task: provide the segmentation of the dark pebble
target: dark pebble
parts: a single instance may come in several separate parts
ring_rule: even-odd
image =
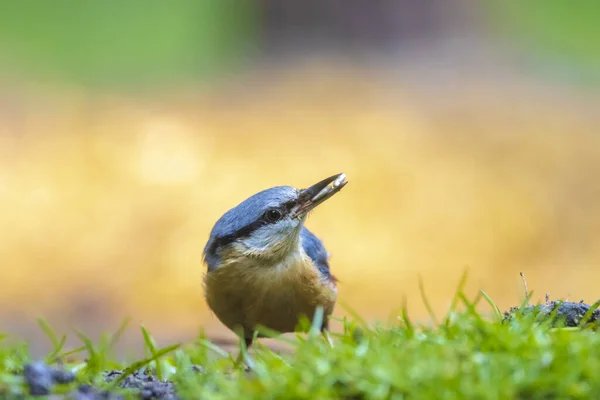
[[[50,394],[52,387],[56,384],[64,384],[73,382],[75,379],[75,374],[70,371],[66,371],[61,368],[48,366],[44,362],[38,361],[25,365],[24,370],[24,376],[29,388],[29,393],[33,396],[42,396]]]
[[[52,368],[51,370],[53,381],[58,384],[65,384],[73,382],[75,379],[75,374],[71,371],[66,371],[62,369],[56,368]]]
[[[149,374],[144,370],[138,370],[127,376],[120,384],[121,388],[134,389],[138,389],[140,394],[140,398],[144,400],[156,399],[165,400],[174,400],[178,399],[175,393],[175,388],[173,383],[168,381],[160,381],[154,376]],[[105,380],[109,382],[114,380],[121,376],[123,372],[121,371],[111,371],[105,374]]]
[[[33,396],[40,396],[49,395],[54,383],[52,373],[52,369],[42,362],[37,361],[24,366],[24,377],[29,388],[29,393]]]

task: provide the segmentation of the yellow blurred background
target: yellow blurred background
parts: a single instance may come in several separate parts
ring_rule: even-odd
[[[439,316],[447,309],[462,273],[468,268],[470,295],[483,288],[504,310],[523,299],[522,270],[537,301],[547,293],[554,297],[595,302],[600,274],[600,99],[595,72],[599,53],[557,51],[551,35],[519,31],[513,1],[504,14],[461,0],[452,2],[461,13],[441,2],[400,1],[395,7],[386,2],[349,1],[345,7],[308,2],[252,2],[252,12],[239,13],[235,5],[207,18],[219,25],[246,23],[238,38],[199,46],[194,40],[219,37],[217,30],[191,29],[203,23],[204,2],[181,2],[169,12],[129,7],[137,22],[135,35],[126,35],[126,16],[116,33],[100,22],[103,15],[79,5],[78,26],[51,19],[64,14],[38,14],[38,21],[49,21],[46,29],[0,27],[0,258],[2,265],[0,296],[0,330],[32,340],[36,352],[49,347],[34,320],[41,315],[62,333],[77,328],[96,337],[98,332],[115,330],[124,317],[145,325],[162,344],[193,338],[201,328],[213,338],[232,337],[209,311],[203,301],[201,253],[212,225],[223,213],[257,191],[276,185],[305,187],[335,173],[345,172],[350,182],[340,195],[323,205],[306,223],[332,253],[331,267],[340,281],[340,298],[368,320],[388,320],[406,300],[412,318],[427,319],[418,284],[422,276],[429,301]],[[199,55],[225,46],[194,63],[173,56],[193,48]],[[95,37],[98,49],[70,41],[70,34]],[[171,50],[138,59],[139,44]],[[25,5],[1,13],[7,21],[28,15]],[[100,31],[134,41],[129,46],[97,38]],[[155,32],[179,32],[169,44],[150,36]],[[127,347],[140,345],[136,329],[125,340]],[[176,30],[183,18],[192,28]],[[104,4],[109,16],[117,3]],[[225,60],[206,68],[205,60]],[[382,25],[385,15],[399,16]],[[340,305],[335,316],[348,314]],[[186,7],[197,7],[191,19]],[[46,44],[57,44],[53,54]]]

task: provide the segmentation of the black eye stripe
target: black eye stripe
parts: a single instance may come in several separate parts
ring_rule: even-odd
[[[215,238],[213,242],[210,246],[208,250],[209,254],[215,255],[218,248],[226,246],[230,244],[239,239],[245,238],[250,236],[253,232],[257,230],[268,223],[261,218],[260,219],[252,223],[241,228],[235,232],[231,234]]]
[[[208,254],[215,255],[218,248],[226,246],[237,240],[248,237],[255,231],[271,222],[266,221],[263,215],[257,220],[228,235],[215,238],[207,250]],[[282,217],[288,214],[297,204],[297,200],[292,200],[283,204],[277,209],[282,213]]]
[[[289,213],[292,209],[292,208],[298,204],[298,201],[296,200],[292,200],[283,204],[282,207],[285,211],[287,213]]]

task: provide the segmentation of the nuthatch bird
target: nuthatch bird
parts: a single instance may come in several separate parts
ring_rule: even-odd
[[[338,192],[347,184],[346,177],[343,173],[325,179],[306,189],[298,189],[288,186],[277,186],[255,194],[224,214],[215,224],[203,252],[204,259],[207,269],[204,280],[206,302],[223,324],[236,333],[241,329],[247,347],[251,346],[255,330],[261,326],[280,333],[294,332],[302,315],[312,319],[318,307],[323,309],[322,331],[328,330],[328,318],[332,313],[337,297],[336,278],[331,274],[328,260],[329,256],[321,241],[304,226],[308,213]]]

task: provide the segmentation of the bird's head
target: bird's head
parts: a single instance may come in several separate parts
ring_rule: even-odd
[[[226,212],[216,223],[211,231],[209,240],[204,248],[204,259],[210,272],[229,260],[224,258],[254,257],[275,262],[282,259],[292,251],[298,248],[300,232],[308,213],[338,192],[347,184],[346,177],[343,173],[325,179],[306,189],[298,189],[288,186],[279,186],[264,190],[250,197],[235,207]]]

